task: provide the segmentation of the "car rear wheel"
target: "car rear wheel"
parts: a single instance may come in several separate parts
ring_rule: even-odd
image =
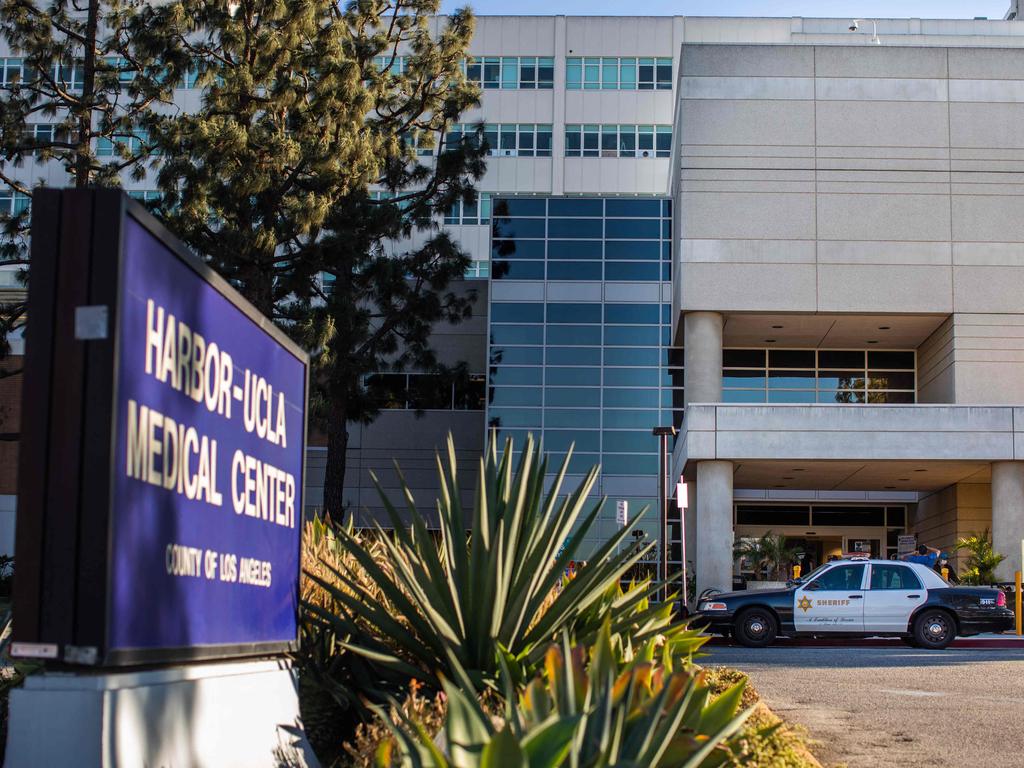
[[[765,647],[771,644],[777,636],[778,628],[774,615],[766,609],[760,608],[751,608],[742,612],[736,619],[734,633],[736,640],[741,644],[747,647]]]
[[[920,614],[914,622],[913,631],[913,638],[918,646],[926,649],[939,650],[946,648],[955,639],[956,633],[955,621],[950,614],[942,610],[926,610]]]

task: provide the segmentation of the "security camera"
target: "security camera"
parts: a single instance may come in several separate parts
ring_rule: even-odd
[[[858,20],[853,20],[849,26],[849,31],[854,32],[856,32],[859,28],[859,24]]]

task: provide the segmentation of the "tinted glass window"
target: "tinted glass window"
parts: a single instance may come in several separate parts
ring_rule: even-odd
[[[557,388],[548,388],[544,394],[544,402],[547,407],[599,407],[601,403],[601,392],[600,388],[572,387],[563,389]]]
[[[539,365],[543,363],[542,347],[492,347],[491,354],[493,364],[520,365]],[[542,330],[540,329],[530,329],[533,330]]]
[[[812,522],[813,526],[831,526],[835,525],[854,526],[885,526],[884,507],[857,507],[815,506],[812,511],[813,515]]]
[[[833,567],[821,575],[813,582],[820,590],[839,591],[851,591],[860,590],[862,582],[865,565],[861,564],[852,564]]]
[[[915,402],[915,392],[873,391],[868,393],[868,403],[875,403],[907,404]]]
[[[810,511],[809,507],[794,507],[763,505],[737,505],[737,523],[755,525],[796,525],[805,526],[809,525]]]
[[[603,414],[604,426],[613,429],[650,429],[659,422],[660,414],[658,410],[648,411],[639,411],[606,409]]]
[[[597,347],[567,347],[549,346],[546,351],[546,364],[551,365],[573,366],[580,365],[599,366],[601,362],[601,349]]]
[[[802,389],[815,389],[815,376],[814,371],[778,370],[769,371],[768,388],[775,388]]]
[[[660,305],[656,304],[604,304],[604,310],[605,322],[620,324],[626,323],[645,324],[658,324],[660,320]]]
[[[661,354],[659,348],[609,348],[604,350],[604,360],[606,365],[615,366],[659,366]]]
[[[865,354],[861,351],[829,350],[821,350],[818,354],[819,361],[818,365],[822,368],[859,368],[863,369],[865,360]]]
[[[495,214],[499,216],[510,216],[514,217],[535,216],[545,216],[545,199],[509,198],[503,198],[495,205]]]
[[[547,318],[549,323],[601,323],[601,305],[597,303],[559,303],[553,302],[547,304]]]
[[[609,260],[646,260],[655,261],[659,260],[660,248],[659,243],[648,241],[610,241],[605,244],[605,257]]]
[[[519,303],[493,303],[491,309],[491,316],[492,322],[500,323],[504,322],[521,323],[538,323],[543,322],[544,314],[544,305],[540,303],[532,303],[523,302]]]
[[[655,263],[620,262],[607,262],[605,266],[605,279],[611,281],[656,281],[660,279],[661,271],[659,264]]]
[[[604,374],[604,382],[606,386],[642,386],[657,387],[660,380],[660,371],[656,368],[606,368]]]
[[[768,352],[768,365],[772,368],[813,368],[815,365],[815,354],[814,350],[778,350],[770,349]]]
[[[603,201],[598,199],[579,199],[553,198],[549,201],[549,216],[555,217],[560,216],[577,217],[600,217],[603,212]]]
[[[912,371],[902,372],[886,372],[870,371],[868,375],[869,380],[868,384],[869,388],[876,389],[913,389],[915,385],[915,375]]]
[[[545,378],[548,385],[563,386],[600,386],[600,380],[601,372],[599,367],[553,367],[549,366],[546,370]]]
[[[529,259],[543,260],[545,256],[545,245],[543,241],[529,240],[520,241],[504,240],[495,240],[492,247],[492,259],[512,259],[516,260]]]
[[[619,326],[605,326],[605,343],[610,346],[650,346],[659,344],[661,336],[659,329],[655,327]]]
[[[913,369],[914,365],[914,352],[882,351],[873,351],[868,353],[868,367],[873,368],[904,369]]]
[[[549,257],[553,259],[568,260],[602,260],[602,242],[598,240],[551,240],[548,245]]]
[[[887,507],[887,525],[892,526],[904,526],[906,510],[904,507]]]
[[[620,454],[609,454],[605,453],[602,467],[603,473],[610,475],[647,475],[656,474],[658,470],[658,455]]]
[[[545,234],[545,219],[541,218],[529,219],[531,218],[518,219],[500,218],[494,217],[493,222],[493,232],[495,238],[543,238]]]
[[[579,261],[548,261],[547,276],[549,280],[601,280],[602,268],[601,262]]]
[[[765,351],[760,349],[723,349],[723,367],[764,368],[766,364],[766,358]]]
[[[503,367],[492,370],[490,379],[492,384],[529,385],[541,385],[541,368],[511,367]]]
[[[763,370],[727,369],[723,371],[723,387],[732,388],[758,388],[763,389],[765,386],[765,378]]]
[[[797,404],[804,403],[814,403],[816,399],[814,390],[771,390],[767,394],[767,401],[770,403],[793,403]]]
[[[617,199],[607,199],[607,216],[647,217],[657,217],[661,215],[661,201],[655,200]]]
[[[592,429],[600,426],[600,411],[595,409],[572,409],[550,408],[545,410],[545,424],[549,427],[576,428],[587,428]]]
[[[607,452],[611,451],[625,453],[650,453],[658,449],[658,439],[649,430],[635,432],[625,431],[607,431],[603,432],[604,450]]]
[[[602,235],[602,219],[588,219],[584,218],[572,219],[551,219],[548,224],[549,236],[554,237],[600,239]]]
[[[592,345],[599,346],[601,342],[601,326],[595,326],[566,325],[567,326],[548,326],[547,331],[547,339],[549,345]]]
[[[507,344],[518,345],[543,344],[543,326],[496,326],[491,329],[491,337],[492,345],[500,345]]]
[[[909,567],[898,565],[873,565],[870,582],[872,590],[917,590],[922,588],[921,582]]]
[[[609,408],[626,407],[655,408],[658,404],[658,391],[653,389],[613,388],[604,389],[604,406]]]
[[[505,261],[497,260],[492,263],[492,276],[496,279],[544,280],[544,261]]]
[[[733,390],[727,389],[723,391],[722,397],[724,403],[765,403],[767,396],[765,390],[747,390],[737,389]]]
[[[638,219],[607,219],[605,229],[605,233],[608,238],[621,239],[658,239],[661,235],[661,227],[660,220],[653,219],[649,220]]]
[[[491,387],[488,396],[489,403],[493,406],[540,406],[542,401],[542,390],[535,387]]]
[[[545,450],[563,454],[574,442],[576,452],[590,452],[595,453],[600,450],[600,433],[596,431],[578,430],[546,430],[544,436]]]

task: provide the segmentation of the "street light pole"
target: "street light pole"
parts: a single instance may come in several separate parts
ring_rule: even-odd
[[[668,497],[668,484],[667,480],[668,468],[668,438],[676,435],[677,431],[674,426],[652,428],[652,434],[660,438],[658,493],[660,516],[660,532],[661,546],[659,569],[659,576],[662,586],[662,600],[667,602],[668,596]]]

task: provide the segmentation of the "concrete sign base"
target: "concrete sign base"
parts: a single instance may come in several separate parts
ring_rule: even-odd
[[[247,768],[262,766],[303,766],[311,768],[319,765],[304,737],[299,717],[296,673],[287,661],[259,661],[199,664],[147,671],[91,674],[47,672],[28,677],[22,688],[11,691],[9,729],[5,766],[77,765],[81,768],[112,768],[116,766],[236,766]]]

